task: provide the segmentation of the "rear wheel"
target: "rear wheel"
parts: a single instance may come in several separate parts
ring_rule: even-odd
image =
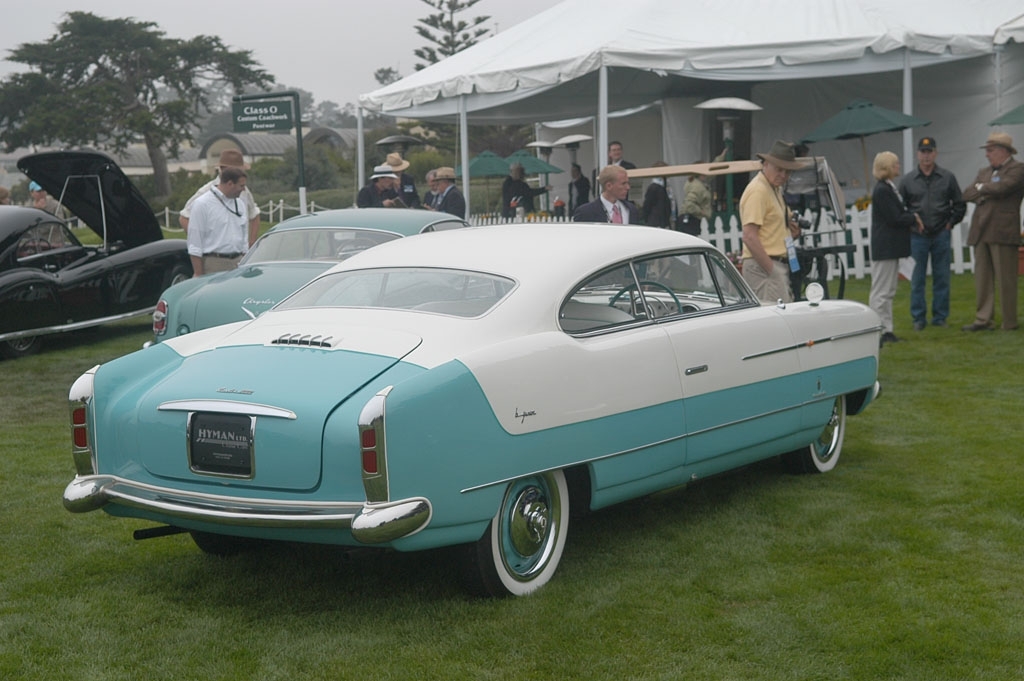
[[[828,422],[815,440],[805,448],[790,453],[785,456],[786,463],[793,472],[800,473],[823,473],[832,470],[837,464],[841,451],[845,433],[846,417],[846,397],[842,395],[834,400],[831,414]]]
[[[169,282],[165,288],[175,285],[192,277],[192,274],[190,269],[182,265],[177,265],[172,271]]]
[[[526,595],[546,584],[554,574],[562,556],[568,529],[569,513],[569,496],[565,476],[561,470],[515,480],[507,489],[497,512],[484,535],[471,547],[470,576],[477,590],[488,596]]]
[[[0,342],[0,355],[9,359],[14,359],[34,354],[38,352],[43,344],[40,336],[32,336],[30,337],[24,337],[8,341]]]

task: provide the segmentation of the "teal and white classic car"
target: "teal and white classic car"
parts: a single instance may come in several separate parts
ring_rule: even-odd
[[[293,217],[278,224],[259,239],[233,270],[185,280],[162,293],[153,314],[154,342],[221,324],[254,318],[327,269],[356,253],[384,242],[411,235],[467,227],[466,221],[451,215],[424,210],[370,208],[331,210]]]
[[[187,531],[205,552],[228,553],[253,545],[252,538],[414,550],[461,544],[471,586],[487,595],[528,594],[551,580],[564,552],[572,512],[596,509],[779,455],[803,472],[828,472],[840,457],[848,415],[858,414],[878,395],[879,318],[863,304],[814,296],[801,303],[761,305],[723,254],[696,237],[650,227],[574,224],[471,228],[396,240],[352,256],[257,318],[180,336],[93,368],[80,377],[69,391],[75,476],[63,495],[70,512],[96,510],[158,523],[142,535]]]

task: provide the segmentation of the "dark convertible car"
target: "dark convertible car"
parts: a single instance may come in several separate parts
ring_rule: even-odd
[[[159,223],[147,201],[108,155],[91,151],[62,151],[29,155],[19,160],[18,167],[101,237],[100,245],[83,245],[62,218],[34,208],[0,206],[0,355],[10,358],[37,352],[44,335],[89,327],[152,312],[164,289],[191,276],[192,271],[184,239],[164,239]]]

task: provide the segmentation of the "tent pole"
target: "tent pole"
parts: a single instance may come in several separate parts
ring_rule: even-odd
[[[995,113],[1000,116],[1003,112],[1001,103],[1002,95],[1002,70],[1004,45],[996,45],[994,49],[994,78],[995,100]]]
[[[871,191],[870,180],[869,166],[866,149],[865,136],[861,134],[860,139],[862,150],[862,155],[864,167],[865,179],[865,194],[870,197],[872,193]]]
[[[607,162],[606,154],[608,147],[609,140],[608,135],[608,71],[607,66],[602,65],[599,71],[598,132],[598,158],[597,167],[599,172]]]
[[[463,193],[466,204],[466,215],[462,217],[468,218],[472,212],[470,206],[471,195],[470,190],[469,156],[468,141],[468,125],[467,104],[465,94],[459,96],[459,126],[461,138],[461,165],[464,170],[463,175]]]
[[[355,192],[357,192],[365,185],[365,149],[364,128],[363,109],[360,105],[356,107],[357,127],[357,160],[356,167],[357,175]]]
[[[904,48],[903,71],[903,113],[907,115],[913,115],[913,75],[911,61],[911,48]],[[902,167],[907,170],[916,167],[913,143],[913,131],[910,127],[903,130],[903,162]]]

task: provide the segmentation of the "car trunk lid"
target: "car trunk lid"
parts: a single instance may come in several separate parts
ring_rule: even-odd
[[[140,453],[143,466],[156,477],[288,491],[311,490],[320,483],[323,463],[322,441],[325,422],[336,408],[391,368],[422,342],[418,336],[393,331],[384,338],[379,331],[350,329],[329,348],[297,342],[277,341],[260,345],[230,345],[186,357],[179,368],[147,392],[140,402],[139,418],[152,421],[132,430],[158,435],[145,442],[129,441],[122,443]],[[353,461],[358,461],[356,421],[352,419]],[[299,340],[318,333],[293,335]]]

